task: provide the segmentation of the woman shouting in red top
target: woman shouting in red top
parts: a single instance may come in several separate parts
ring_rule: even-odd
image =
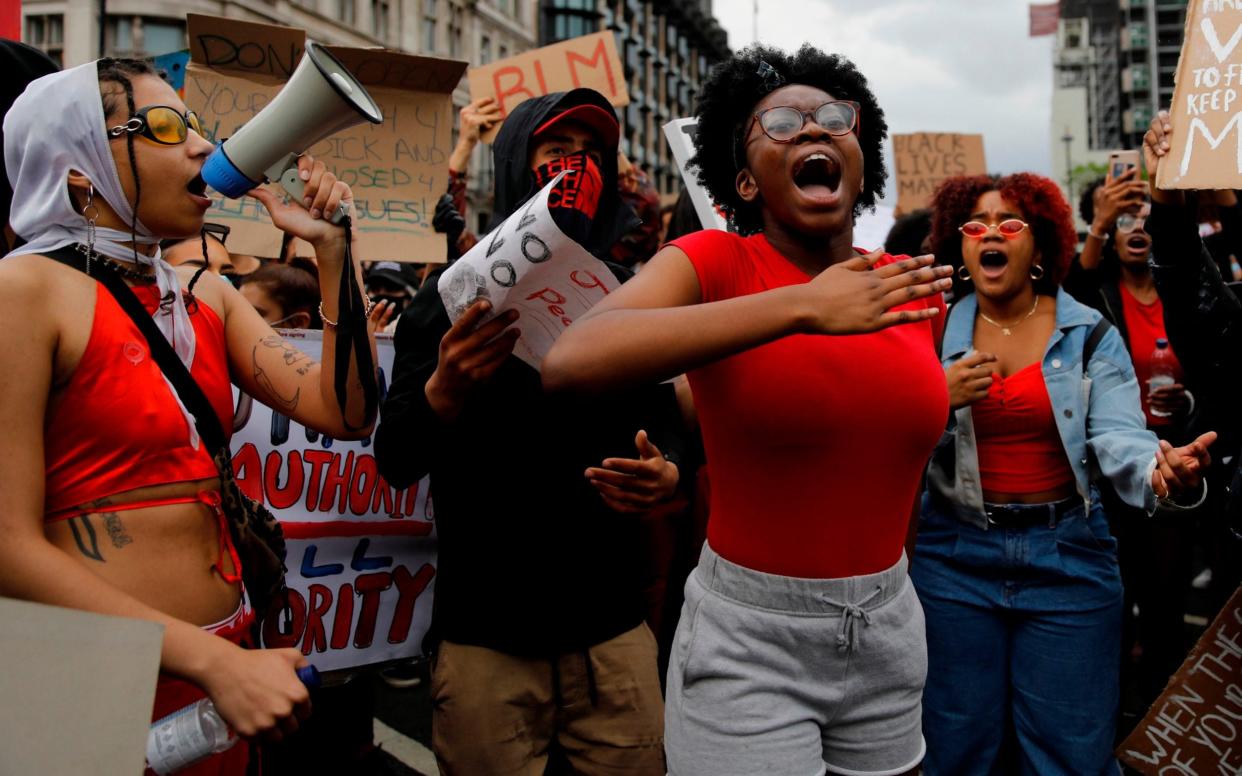
[[[926,668],[922,613],[908,580],[903,546],[923,466],[939,436],[949,405],[933,342],[948,269],[930,268],[931,257],[898,259],[853,248],[853,220],[883,192],[885,119],[861,74],[849,62],[807,46],[793,56],[763,46],[745,50],[713,71],[702,91],[695,142],[700,179],[740,232],[702,231],[670,243],[636,276],[563,334],[544,362],[544,382],[550,389],[600,391],[689,373],[712,477],[708,543],[690,580],[667,679],[666,750],[670,774],[897,773],[916,768],[923,755],[919,703]]]
[[[224,428],[232,427],[231,380],[247,393],[304,424],[341,439],[366,435],[371,427],[353,360],[344,398],[334,388],[334,332],[325,330],[322,366],[283,341],[232,286],[215,275],[175,270],[158,256],[159,239],[197,234],[209,205],[199,173],[212,147],[198,132],[198,121],[168,85],[143,62],[105,59],[35,80],[5,117],[5,156],[14,191],[13,229],[26,243],[0,263],[0,487],[7,505],[0,517],[0,594],[61,606],[159,622],[165,627],[155,713],[160,716],[207,694],[230,727],[242,736],[293,731],[306,711],[308,695],[293,671],[304,660],[297,650],[245,651],[240,647],[252,618],[221,505],[219,473],[183,401],[165,378],[138,326],[94,277],[105,266],[124,279],[206,396]],[[324,318],[336,319],[345,248],[345,231],[323,219],[352,195],[323,165],[305,158],[300,162],[310,209],[255,191],[278,227],[314,245],[320,263]],[[243,773],[247,748],[241,745],[203,764],[199,773]]]

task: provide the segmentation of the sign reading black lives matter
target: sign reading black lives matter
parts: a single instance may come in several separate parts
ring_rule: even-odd
[[[325,163],[330,171],[352,188],[354,196],[354,227],[358,255],[373,260],[444,262],[447,249],[443,234],[435,234],[431,222],[438,199],[448,188],[448,156],[452,147],[453,108],[451,95],[466,67],[466,62],[414,56],[384,50],[327,46],[328,50],[362,83],[383,111],[383,123],[354,126],[303,150]],[[296,68],[302,57],[307,35],[299,29],[189,13],[186,24],[192,60],[186,70],[185,103],[201,117],[208,140],[222,142],[269,103]],[[216,195],[206,218],[232,227],[227,247],[233,252],[273,258],[279,253],[282,235],[271,223],[263,206],[255,198],[224,199]]]
[[[893,134],[894,161],[897,175],[898,197],[897,209],[899,213],[909,213],[918,209],[930,207],[933,194],[942,181],[953,176],[987,174],[983,136],[978,134],[931,133]]]
[[[438,290],[451,320],[455,323],[472,303],[484,298],[493,306],[489,318],[515,308],[521,314],[516,325],[521,333],[513,353],[537,370],[560,333],[620,284],[605,264],[563,233],[553,220],[548,205],[555,186],[568,172],[561,173],[440,276]]]
[[[1187,7],[1184,40],[1177,71],[1172,105],[1169,109],[1173,127],[1169,152],[1158,167],[1157,186],[1162,189],[1221,189],[1242,187],[1242,94],[1242,0],[1192,0]]]

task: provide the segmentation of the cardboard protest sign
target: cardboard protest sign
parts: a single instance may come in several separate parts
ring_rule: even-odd
[[[287,584],[291,591],[292,624],[285,628],[278,610],[266,614],[263,631],[264,647],[299,647],[320,670],[336,670],[418,655],[429,624],[436,569],[436,538],[427,478],[405,491],[390,487],[378,472],[370,439],[348,442],[331,439],[306,428],[242,394],[234,421],[233,464],[240,487],[251,497],[261,500],[280,518],[287,540]],[[284,336],[313,358],[321,357],[321,332],[287,331]],[[394,351],[390,336],[376,338],[382,394],[392,370]]]
[[[898,194],[897,211],[898,215],[929,207],[936,188],[944,179],[955,176],[983,174],[987,172],[982,134],[927,133],[893,134],[894,161],[897,174]]]
[[[142,772],[159,668],[164,626],[158,623],[0,598],[0,699],[0,774],[137,774]]]
[[[1176,75],[1173,102],[1169,109],[1173,129],[1169,152],[1158,167],[1157,186],[1163,189],[1222,189],[1242,186],[1242,87],[1242,11],[1234,0],[1197,0],[1187,5],[1183,45]]]
[[[560,173],[523,207],[508,218],[440,276],[438,290],[451,320],[455,322],[477,299],[486,298],[492,303],[491,318],[513,308],[519,311],[521,335],[513,353],[537,370],[559,334],[619,284],[608,267],[563,233],[552,219],[548,204],[557,183],[573,171]]]
[[[363,85],[383,110],[384,120],[380,125],[365,123],[334,135],[304,151],[325,162],[330,170],[354,190],[353,214],[358,256],[368,260],[443,262],[447,251],[444,236],[434,233],[431,223],[438,198],[448,189],[447,159],[452,147],[453,105],[450,97],[466,66],[464,62],[406,55],[388,51],[327,46]],[[191,14],[186,17],[191,59],[186,69],[185,101],[202,119],[209,141],[222,142],[271,101],[301,60],[306,37],[299,29]],[[232,226],[228,247],[234,252],[271,257],[278,255],[282,236],[271,224],[263,207],[255,199],[217,200],[206,218]]]
[[[628,105],[630,101],[623,67],[618,55],[613,32],[605,31],[564,41],[468,70],[468,78],[472,99],[495,97],[503,118],[524,100],[555,92],[585,87],[598,91],[616,107]],[[499,129],[499,123],[483,134],[483,141],[491,143]]]
[[[663,126],[663,131],[678,168],[687,193],[693,203],[700,222],[704,229],[728,229],[726,220],[716,207],[714,201],[697,179],[695,168],[690,165],[690,160],[694,154],[693,136],[697,129],[697,118],[681,118],[670,121]]]
[[[1198,774],[1242,774],[1242,670],[1242,588],[1238,589],[1200,639],[1137,728],[1117,749],[1116,753],[1123,763],[1148,776],[1194,776]]]

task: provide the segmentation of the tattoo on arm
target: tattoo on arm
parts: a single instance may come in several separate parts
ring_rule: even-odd
[[[78,517],[70,518],[68,522],[76,544],[82,555],[98,562],[105,562],[99,547],[97,534],[90,521],[90,515],[83,515]]]
[[[114,548],[120,549],[134,541],[124,527],[118,514],[114,512],[102,513],[106,531]]]
[[[265,370],[260,366],[258,358],[259,346],[255,346],[252,353],[253,376],[256,382],[265,392],[277,409],[287,414],[292,413],[298,405],[300,398],[300,385],[291,397],[285,397],[280,395],[271,379]],[[269,337],[264,340],[275,339],[279,341],[280,337]]]

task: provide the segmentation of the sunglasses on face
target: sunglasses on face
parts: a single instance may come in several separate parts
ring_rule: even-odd
[[[775,142],[782,143],[791,142],[801,131],[810,119],[833,136],[844,136],[854,130],[858,124],[859,104],[853,101],[831,101],[820,106],[813,111],[806,112],[791,106],[780,106],[767,109],[754,114],[752,120],[752,125],[757,122],[765,135]],[[749,127],[746,136],[750,133]]]
[[[997,224],[986,224],[980,221],[970,221],[959,227],[959,231],[966,237],[977,240],[982,238],[994,227],[998,234],[1006,239],[1015,239],[1029,227],[1027,223],[1019,219],[1012,218],[1001,221]]]
[[[130,133],[135,133],[162,145],[175,145],[186,142],[190,129],[201,136],[204,135],[201,123],[194,112],[188,111],[184,114],[169,106],[155,105],[139,109],[125,124],[114,126],[108,130],[109,137],[115,139]]]

